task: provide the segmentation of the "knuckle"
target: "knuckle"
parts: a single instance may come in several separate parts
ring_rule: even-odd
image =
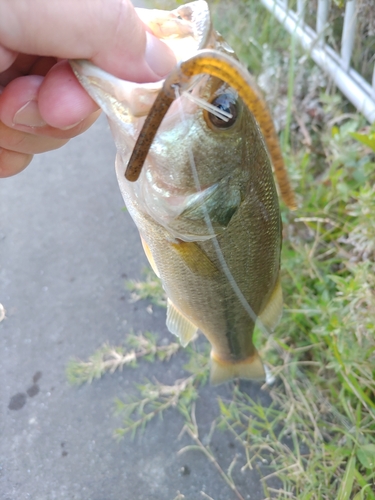
[[[0,177],[4,178],[12,176],[20,172],[29,165],[33,157],[34,156],[30,154],[20,153],[14,151],[10,151],[5,149],[0,149]]]

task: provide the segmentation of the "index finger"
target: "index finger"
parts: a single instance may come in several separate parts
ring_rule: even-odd
[[[79,58],[89,59],[103,69],[121,78],[130,79],[141,82],[156,80],[165,74],[172,64],[172,56],[168,48],[163,43],[146,31],[145,26],[137,15],[130,0],[56,0],[0,0],[0,46],[7,50],[0,51],[0,70],[3,70],[9,55],[9,51],[70,59]]]

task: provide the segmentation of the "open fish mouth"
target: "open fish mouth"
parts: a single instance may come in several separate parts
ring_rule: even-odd
[[[122,124],[124,119],[129,121],[136,122],[138,118],[146,116],[163,84],[163,80],[156,82],[141,84],[122,80],[102,70],[86,60],[70,60],[74,72],[80,82],[93,99],[97,102],[111,120]],[[210,14],[206,2],[202,1],[196,1],[172,11],[165,11],[137,8],[137,13],[144,23],[174,52],[177,61],[191,57],[199,50],[206,48],[215,48],[217,44],[211,24]],[[112,107],[114,98],[116,102],[116,109]]]

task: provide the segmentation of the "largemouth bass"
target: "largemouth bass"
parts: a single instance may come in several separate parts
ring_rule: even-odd
[[[73,61],[72,66],[80,82],[108,116],[117,147],[116,172],[121,191],[127,207],[140,233],[144,250],[153,269],[160,278],[168,298],[167,326],[186,346],[199,328],[211,343],[211,382],[217,384],[238,377],[248,379],[265,379],[265,370],[252,340],[256,320],[267,330],[272,330],[279,320],[282,309],[282,294],[280,280],[281,223],[278,199],[269,156],[263,137],[253,115],[230,86],[216,76],[204,75],[192,77],[185,92],[175,99],[151,143],[143,168],[136,183],[125,180],[124,173],[141,128],[163,83],[138,84],[120,80],[85,61]],[[235,58],[232,50],[212,28],[207,3],[198,0],[170,12],[139,9],[139,15],[155,34],[171,47],[178,60],[187,59],[203,49],[212,49]]]

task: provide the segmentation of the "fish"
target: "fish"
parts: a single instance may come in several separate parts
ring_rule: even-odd
[[[165,82],[140,84],[119,79],[84,60],[74,60],[71,64],[78,80],[107,115],[117,148],[116,174],[126,206],[138,229],[145,253],[155,274],[160,278],[167,297],[167,327],[185,347],[200,330],[211,344],[210,379],[212,384],[219,384],[234,379],[265,380],[265,368],[252,339],[256,323],[265,331],[273,331],[281,318],[283,302],[280,274],[280,259],[282,240],[282,227],[278,196],[271,163],[272,145],[268,128],[260,123],[240,98],[238,92],[223,79],[209,74],[201,74],[190,78],[182,93],[176,96],[147,149],[147,154],[137,179],[132,183],[124,176],[143,126]],[[237,59],[232,49],[212,26],[209,9],[205,1],[198,0],[169,11],[138,9],[138,14],[151,30],[173,50],[177,61],[188,60],[206,48],[233,60]]]

